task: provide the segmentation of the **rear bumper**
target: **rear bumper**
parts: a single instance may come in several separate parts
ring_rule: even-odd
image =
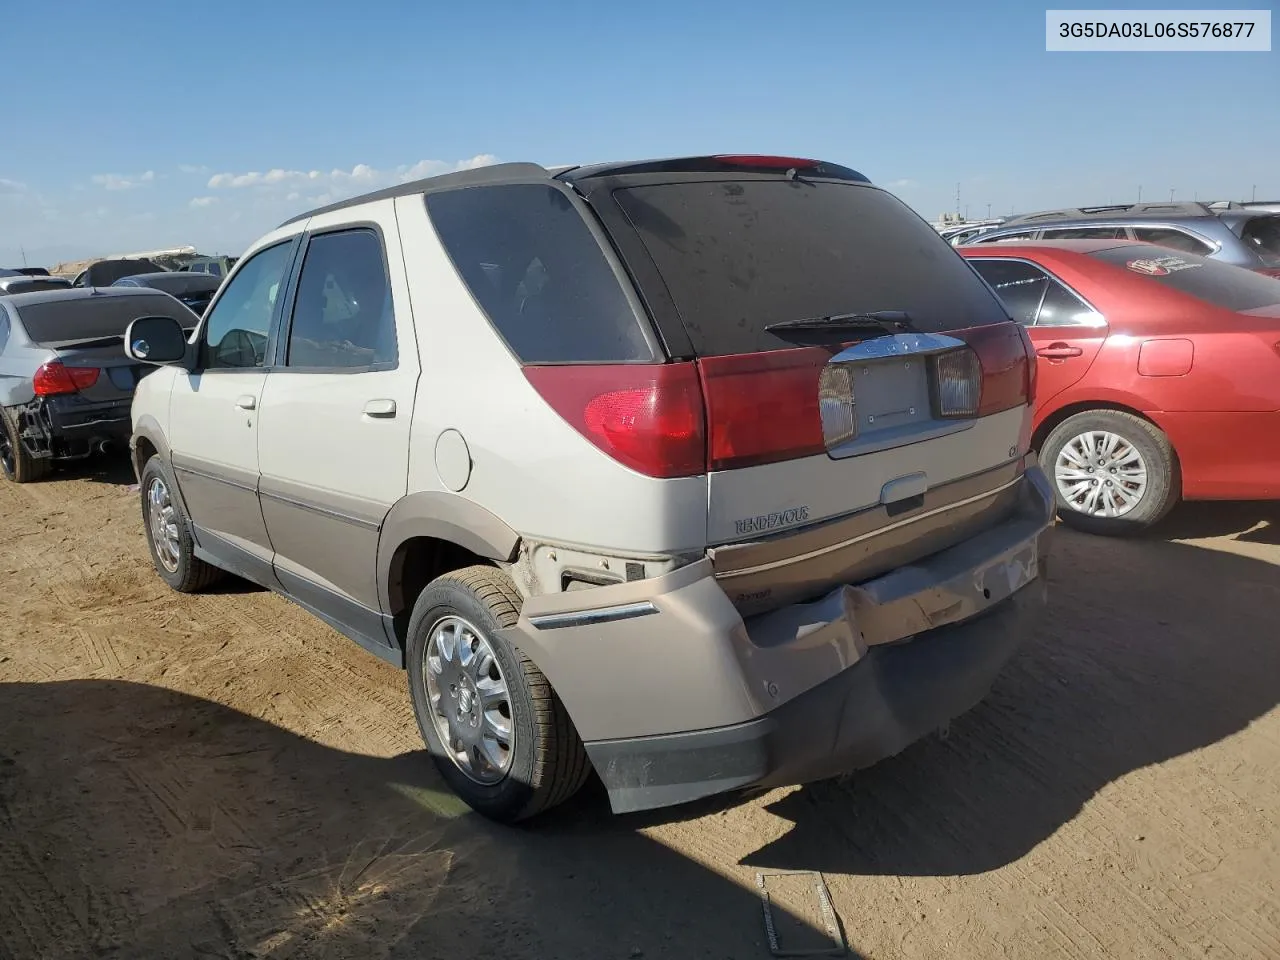
[[[34,415],[35,423],[44,434],[48,455],[56,457],[85,455],[105,444],[117,444],[123,448],[127,447],[131,434],[131,398],[108,401],[89,401],[78,395],[48,397],[38,400]]]
[[[952,547],[875,579],[835,589],[824,597],[743,620],[704,560],[659,578],[575,593],[530,598],[507,638],[537,662],[565,703],[617,812],[671,805],[739,787],[804,782],[863,767],[891,755],[978,703],[1044,607],[1045,532],[1053,517],[1052,491],[1041,469],[1032,466],[1017,491],[1018,502],[1007,518]]]
[[[1037,579],[987,612],[963,622],[934,630],[902,643],[871,648],[855,665],[755,721],[715,730],[587,744],[591,760],[609,792],[614,811],[629,812],[677,804],[739,788],[807,783],[864,768],[891,756],[977,705],[986,696],[996,677],[1024,637],[1034,629],[1045,604],[1044,580]]]

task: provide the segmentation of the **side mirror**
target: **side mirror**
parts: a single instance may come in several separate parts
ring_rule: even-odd
[[[136,319],[129,324],[125,333],[125,353],[129,358],[142,362],[155,365],[178,363],[186,359],[188,347],[186,335],[180,323],[171,317],[159,316],[149,316]]]

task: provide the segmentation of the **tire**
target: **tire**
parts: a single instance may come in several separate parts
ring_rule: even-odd
[[[139,483],[142,518],[148,546],[156,572],[174,590],[183,593],[195,593],[204,590],[225,576],[224,571],[196,557],[190,522],[178,498],[173,494],[174,482],[170,473],[159,456],[152,456],[144,466]],[[170,524],[175,529],[172,544],[176,555],[162,554],[157,542],[157,534],[152,524],[151,496],[162,492],[172,513],[169,518]]]
[[[6,479],[15,483],[30,483],[45,479],[52,470],[52,462],[50,458],[33,458],[21,441],[17,424],[16,415],[0,408],[0,471]]]
[[[407,670],[413,709],[423,738],[442,777],[462,800],[485,817],[507,824],[526,819],[570,799],[589,777],[590,767],[584,747],[560,699],[539,669],[519,650],[507,642],[498,632],[517,623],[522,600],[509,576],[488,566],[472,566],[441,576],[427,585],[416,601],[408,629]],[[499,738],[486,741],[490,750],[502,757],[505,767],[491,762],[479,742],[490,729],[490,717],[501,727],[505,719],[509,750],[501,752]],[[470,667],[445,654],[449,645],[474,652]],[[486,710],[479,685],[486,684],[494,705]],[[506,684],[505,718],[495,690]],[[461,729],[468,740],[443,741]],[[432,682],[442,708],[439,713],[432,703]],[[429,651],[441,669],[435,672],[426,662]],[[459,755],[466,755],[470,773],[464,771]],[[443,716],[446,710],[454,714],[457,727]]]
[[[1176,458],[1166,435],[1150,422],[1131,414],[1113,410],[1092,410],[1073,415],[1054,428],[1041,447],[1041,461],[1053,484],[1061,520],[1071,527],[1099,535],[1121,536],[1139,533],[1161,520],[1178,503],[1180,483]],[[1112,515],[1085,510],[1093,490],[1101,491],[1103,505],[1110,484],[1134,494],[1127,508]],[[1087,477],[1091,487],[1080,486],[1087,474],[1073,465],[1071,454],[1080,460],[1089,447],[1085,439],[1092,436],[1095,449],[1107,463],[1090,462],[1087,470],[1097,471],[1097,477]],[[1111,447],[1112,458],[1107,458],[1102,435],[1119,438],[1120,444]],[[1136,487],[1137,467],[1143,471],[1146,486]],[[1113,502],[1125,495],[1112,492]],[[1128,483],[1120,484],[1127,468]],[[1075,477],[1077,485],[1072,491],[1071,482]]]

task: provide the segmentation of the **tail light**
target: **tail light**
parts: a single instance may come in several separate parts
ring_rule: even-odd
[[[93,386],[99,378],[100,369],[91,367],[67,367],[60,361],[48,361],[40,366],[33,376],[33,390],[37,396],[47,396],[72,394]]]
[[[820,380],[832,352],[822,348],[801,348],[740,355],[704,358],[698,362],[707,406],[708,440],[708,468],[714,471],[766,464],[825,452],[824,425],[820,409]]]
[[[703,401],[696,368],[691,362],[658,365],[530,366],[523,369],[527,379],[549,405],[597,447],[616,460],[644,474],[659,478],[690,476],[706,472],[706,450]]]
[[[951,415],[983,417],[1033,403],[1036,383],[1035,354],[1030,340],[1021,325],[1014,323],[998,323],[952,332],[953,336],[964,341],[968,346],[953,353],[940,354],[935,361],[935,385],[940,401],[943,393],[942,370],[947,369],[955,375],[967,361],[947,361],[952,356],[971,353],[976,360],[980,375],[979,398],[974,412]]]
[[[826,452],[857,435],[856,399],[849,367],[830,364],[832,349],[808,347],[663,364],[528,366],[523,370],[531,385],[552,408],[590,442],[618,462],[655,478],[673,478],[790,460]],[[1036,370],[1030,341],[1019,325],[1003,323],[956,332],[967,346],[933,356],[931,363],[936,415],[951,418],[982,417],[1033,402]]]

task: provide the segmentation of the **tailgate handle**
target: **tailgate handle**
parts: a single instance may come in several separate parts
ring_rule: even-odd
[[[1081,356],[1084,353],[1082,348],[1063,343],[1055,343],[1039,349],[1036,352],[1038,356],[1050,359],[1064,359]]]
[[[256,406],[256,398],[252,395],[241,395],[236,399],[235,403],[238,408],[246,410],[253,410]]]
[[[881,504],[886,506],[897,502],[923,496],[929,488],[927,474],[923,472],[918,472],[899,477],[884,484],[881,491],[880,500]]]

